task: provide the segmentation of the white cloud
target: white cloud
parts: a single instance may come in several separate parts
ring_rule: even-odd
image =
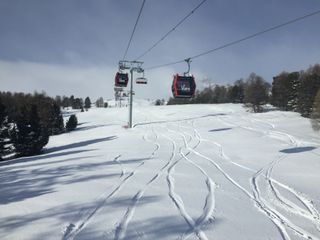
[[[22,61],[14,62],[4,61],[0,60],[0,75],[1,91],[23,92],[27,92],[31,93],[35,91],[45,91],[49,96],[62,95],[70,96],[72,93],[76,96],[83,97],[89,96],[95,99],[101,96],[105,98],[113,98],[114,76],[118,68],[107,66],[85,66],[87,67],[58,65]],[[147,85],[140,86],[135,83],[134,88],[137,98],[148,98],[152,99],[161,98],[168,98],[171,93],[171,86],[173,70],[169,68],[165,69],[160,69],[152,71],[150,75],[146,70],[146,76],[149,81]],[[133,73],[135,78],[139,76],[137,73]]]
[[[111,87],[115,70],[109,67],[85,67],[65,66],[48,64],[22,61],[16,62],[0,61],[0,73],[1,91],[26,92],[43,91],[47,92],[47,94],[52,96],[57,95],[66,95],[68,96],[72,94],[82,97],[89,96],[95,97],[100,96],[111,96],[113,91]]]

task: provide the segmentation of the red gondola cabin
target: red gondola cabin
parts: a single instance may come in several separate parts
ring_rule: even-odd
[[[193,97],[196,89],[196,85],[195,80],[193,76],[179,76],[177,73],[174,77],[172,87],[172,92],[174,97],[177,98],[189,98]]]
[[[115,78],[115,86],[120,87],[126,87],[128,83],[129,80],[128,73],[125,73],[117,72]]]

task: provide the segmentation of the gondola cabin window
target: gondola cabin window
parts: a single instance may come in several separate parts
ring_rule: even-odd
[[[178,91],[179,89],[181,93],[182,92],[186,92],[186,93],[190,92],[191,88],[190,86],[190,82],[185,79],[181,79],[181,80],[177,82]]]

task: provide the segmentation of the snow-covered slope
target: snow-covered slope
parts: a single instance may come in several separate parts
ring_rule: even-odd
[[[122,128],[127,122],[128,108],[92,109],[88,112],[78,113],[78,119],[81,124],[76,131],[51,138],[44,155],[19,159],[0,164],[0,239],[190,239],[238,240],[277,239],[320,239],[320,148],[320,137],[311,130],[309,121],[295,113],[274,111],[261,114],[249,113],[239,105],[225,104],[219,105],[149,106],[138,102],[134,110],[134,129]]]

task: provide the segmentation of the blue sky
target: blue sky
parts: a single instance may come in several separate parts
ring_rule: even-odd
[[[45,90],[49,95],[72,95],[111,98],[113,94],[113,80],[118,61],[122,58],[140,7],[143,0],[54,0],[0,0],[0,90],[32,92]],[[183,59],[243,37],[272,26],[320,9],[320,1],[316,0],[244,0],[240,1],[230,0],[207,0],[200,8],[166,39],[142,59],[145,68],[156,65]],[[320,14],[236,45],[194,60],[191,66],[191,72],[195,75],[199,88],[206,77],[216,84],[230,84],[240,78],[245,78],[253,71],[271,82],[273,76],[284,70],[289,71],[302,70],[313,64],[320,62],[320,33],[319,28]],[[136,58],[169,30],[198,4],[201,0],[146,0],[145,5],[127,56],[129,60]],[[176,72],[186,71],[186,64],[178,64],[170,67],[146,71],[149,82],[148,86],[135,86],[138,98],[167,98],[171,95],[170,90],[172,75]]]

